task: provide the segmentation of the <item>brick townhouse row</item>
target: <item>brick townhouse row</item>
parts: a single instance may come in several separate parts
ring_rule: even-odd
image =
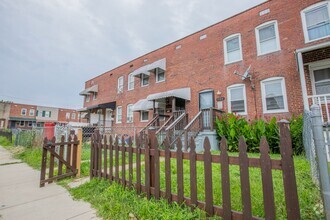
[[[11,129],[13,128],[30,129],[33,127],[43,127],[46,123],[65,124],[75,122],[87,122],[81,117],[81,113],[76,110],[72,109],[59,108],[42,106],[23,104],[1,101],[0,104],[0,128],[7,128]]]
[[[88,112],[89,123],[107,126],[126,126],[145,127],[157,114],[170,116],[179,111],[184,111],[188,116],[188,122],[192,121],[202,109],[213,108],[228,112],[234,112],[250,119],[261,118],[268,119],[274,116],[278,118],[288,118],[295,114],[302,114],[314,100],[323,103],[330,99],[330,1],[310,0],[270,0],[206,28],[139,57],[85,82],[85,89],[79,94],[85,97],[84,106],[80,111]]]

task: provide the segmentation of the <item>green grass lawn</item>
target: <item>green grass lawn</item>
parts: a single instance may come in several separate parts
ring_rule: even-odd
[[[306,159],[302,156],[295,156],[294,159],[299,201],[302,219],[318,219],[323,218],[321,207],[321,202],[320,193],[316,185],[312,181],[310,174],[310,166]],[[252,210],[253,216],[264,217],[263,196],[262,191],[261,172],[259,168],[249,168],[251,190]],[[286,219],[286,210],[284,193],[282,172],[279,170],[272,170],[275,202],[276,206],[276,213],[277,219]],[[235,165],[230,165],[230,172],[231,194],[232,209],[236,211],[242,211],[241,193],[240,184],[240,177],[239,166]],[[214,204],[222,207],[220,164],[213,164],[212,166],[213,176],[212,174]],[[197,178],[198,200],[205,201],[204,168],[203,162],[197,162]],[[189,161],[184,159],[184,195],[188,197],[190,196],[190,176]],[[172,189],[172,193],[177,193],[177,184],[176,159],[171,159],[171,176],[172,180],[171,185]],[[165,191],[165,162],[160,162],[160,168],[161,172],[160,176],[161,190]],[[141,168],[142,181],[143,185],[145,181],[144,176],[145,168],[143,164]],[[280,159],[280,155],[271,155],[271,159]],[[259,157],[259,154],[251,154],[250,152],[249,157]],[[133,181],[136,181],[135,170],[134,168]],[[236,156],[238,153],[230,153],[231,156]],[[128,173],[126,170],[126,177],[128,180]],[[214,154],[218,154],[220,152],[211,152]],[[121,171],[118,176],[121,178]]]
[[[182,209],[175,203],[169,206],[164,200],[158,201],[153,200],[148,201],[142,196],[137,196],[134,191],[128,191],[115,184],[111,185],[106,181],[93,180],[93,181],[70,191],[75,198],[79,199],[83,199],[91,203],[98,211],[99,215],[106,219],[128,219],[130,213],[140,219],[196,219],[205,217],[204,212],[198,211],[192,212],[187,208]],[[320,193],[318,189],[313,183],[310,176],[310,166],[303,156],[296,156],[294,158],[301,214],[302,219],[319,219],[324,218],[320,209],[321,204]],[[257,216],[264,217],[261,178],[260,169],[256,168],[249,168],[250,178],[253,215]],[[40,169],[41,159],[42,153],[40,148],[30,148],[12,147],[11,144],[5,141],[0,137],[0,144],[13,152],[15,157],[20,159],[36,169]],[[286,219],[282,172],[276,170],[272,172],[273,176],[276,210],[277,219]],[[242,211],[240,185],[239,166],[231,165],[230,171],[232,209],[238,211]],[[215,205],[221,206],[221,187],[220,164],[212,164],[213,176],[213,185],[214,201]],[[197,162],[198,199],[204,202],[204,168],[202,162]],[[189,161],[184,160],[184,193],[188,198],[190,194],[189,175]],[[172,192],[176,194],[176,160],[171,159]],[[165,164],[162,160],[160,164],[161,170],[161,189],[165,191],[165,175],[164,171]],[[81,163],[81,172],[82,176],[89,176],[89,162]],[[89,158],[89,147],[83,148],[82,157]],[[144,183],[144,165],[142,165],[142,183]],[[249,154],[249,157],[259,157],[259,154]],[[272,158],[279,159],[280,155],[271,155]],[[134,170],[133,181],[137,177]],[[231,156],[238,155],[231,152]],[[128,171],[126,171],[126,178],[128,178]],[[220,153],[218,152],[211,152],[214,154]],[[121,157],[119,165],[121,165]],[[68,180],[63,181],[68,183]]]

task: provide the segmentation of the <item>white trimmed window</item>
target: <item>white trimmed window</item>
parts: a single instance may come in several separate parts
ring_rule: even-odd
[[[93,100],[96,100],[97,98],[97,93],[95,91],[93,94]]]
[[[224,50],[225,64],[233,63],[234,62],[241,61],[242,59],[242,52],[241,39],[241,35],[239,34],[236,34],[229,36],[223,40],[224,42]]]
[[[34,109],[30,109],[29,112],[29,116],[34,116],[35,112],[35,110]]]
[[[143,122],[147,122],[148,120],[149,112],[147,111],[140,111],[140,121]]]
[[[90,102],[90,95],[86,95],[85,101],[88,102]]]
[[[134,88],[134,78],[133,74],[129,74],[128,77],[128,90],[133,90]]]
[[[285,84],[285,79],[282,77],[274,77],[261,81],[261,90],[262,94],[263,112],[266,113],[273,113],[286,112],[288,111],[287,98]]]
[[[23,108],[21,110],[21,115],[25,116],[27,112],[27,109]]]
[[[122,106],[118,106],[116,110],[116,123],[122,123]]]
[[[330,94],[330,64],[325,61],[326,62],[322,61],[314,64],[311,64],[310,67],[311,78],[312,84],[313,94],[316,95]]]
[[[230,86],[227,88],[228,102],[228,112],[238,113],[239,114],[244,115],[248,114],[247,113],[246,92],[244,84],[237,84]]]
[[[257,50],[258,56],[274,52],[280,50],[280,43],[278,27],[277,21],[271,21],[263,24],[257,27],[256,26],[255,33],[256,31]]]
[[[162,82],[165,81],[165,71],[159,68],[156,68],[156,80],[157,84],[158,82]]]
[[[25,121],[20,121],[19,125],[20,127],[24,127],[25,125]]]
[[[330,1],[323,1],[321,2],[313,5],[301,11],[301,15],[304,34],[305,39],[305,43],[325,38],[330,36]]]
[[[75,120],[76,118],[76,113],[72,113],[71,115],[71,119]]]
[[[33,126],[33,122],[32,121],[28,121],[28,127],[32,127]]]
[[[70,119],[70,113],[68,111],[66,114],[66,119]]]
[[[122,76],[118,78],[118,84],[117,91],[118,93],[122,93],[123,92],[124,84],[124,77]]]
[[[144,86],[148,86],[149,84],[149,75],[143,74],[141,74],[141,86],[143,87]]]
[[[127,123],[132,123],[133,121],[133,104],[129,104],[128,106],[127,104]]]

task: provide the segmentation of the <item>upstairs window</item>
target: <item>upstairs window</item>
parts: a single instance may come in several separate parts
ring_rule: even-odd
[[[285,82],[283,77],[273,77],[275,78],[271,78],[261,81],[261,87],[262,95],[263,109],[264,113],[271,113],[286,112],[288,111],[287,100],[285,85]]]
[[[148,86],[149,84],[149,75],[143,74],[141,74],[141,86],[143,87],[144,86]]]
[[[26,116],[27,110],[28,109],[22,108],[21,111],[21,115]]]
[[[156,68],[156,80],[157,84],[158,82],[162,82],[165,81],[165,71],[159,68]]]
[[[66,114],[66,119],[69,120],[70,118],[70,113],[68,111]]]
[[[133,104],[129,104],[128,106],[127,104],[127,123],[132,123],[133,121]]]
[[[95,91],[93,94],[93,100],[96,100],[97,98],[97,93]]]
[[[242,54],[241,39],[241,35],[239,34],[234,34],[236,35],[232,35],[224,39],[224,50],[225,64],[233,63],[234,62],[241,61],[242,59]]]
[[[301,12],[302,22],[304,31],[305,41],[306,43],[309,42],[324,38],[330,36],[330,12],[329,1],[325,1],[316,4],[307,8]]]
[[[118,84],[117,91],[118,93],[122,93],[123,92],[124,82],[124,77],[122,76],[118,78]]]
[[[51,111],[42,111],[42,117],[50,118],[51,116]]]
[[[122,123],[122,107],[120,106],[118,106],[116,110],[116,122],[117,124]]]
[[[34,109],[30,109],[29,112],[29,116],[34,116],[35,112],[35,110]]]
[[[86,95],[85,100],[86,102],[90,102],[90,95]]]
[[[131,73],[128,77],[128,90],[133,90],[134,88],[134,77]]]
[[[274,52],[280,50],[280,44],[278,28],[277,21],[271,21],[263,24],[257,27],[255,31],[256,33],[257,46],[257,50],[258,56]]]
[[[76,117],[76,113],[72,113],[71,115],[71,119],[73,119],[73,121]]]
[[[237,85],[233,85],[227,88],[228,102],[228,111],[230,112],[242,114],[242,115],[247,114],[246,95],[245,89],[245,85],[243,84],[239,84]]]

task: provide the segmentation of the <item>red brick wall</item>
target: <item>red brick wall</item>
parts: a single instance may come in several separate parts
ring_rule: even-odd
[[[71,109],[67,109],[59,108],[58,117],[58,122],[79,122],[79,117],[78,119],[79,114],[80,113],[75,110]],[[66,113],[70,113],[70,118],[68,119],[66,119]],[[76,114],[75,115],[75,119],[72,119],[72,113]]]
[[[13,103],[12,105],[11,103],[10,113],[10,117],[14,117],[27,118],[35,119],[36,117],[37,106],[35,105],[31,105],[23,104]],[[21,115],[21,111],[23,108],[27,109],[27,112],[25,116]],[[34,109],[35,111],[33,116],[30,116],[29,113],[30,109]]]
[[[123,122],[120,126],[126,126],[126,106],[146,97],[150,94],[161,92],[173,89],[187,87],[191,87],[191,100],[186,107],[190,120],[198,111],[198,92],[207,89],[213,89],[216,95],[219,90],[225,98],[223,109],[227,110],[227,87],[237,83],[245,83],[246,89],[248,118],[268,118],[274,116],[279,118],[288,117],[293,113],[298,114],[303,112],[302,94],[298,69],[294,52],[297,49],[327,41],[326,39],[305,44],[300,14],[301,10],[319,1],[320,0],[271,0],[251,9],[170,44],[144,55],[92,79],[85,83],[85,88],[91,87],[92,83],[99,85],[99,91],[97,100],[92,100],[88,103],[84,103],[85,107],[107,102],[116,101],[117,106],[123,106]],[[262,108],[260,81],[272,77],[285,77],[289,112],[278,114],[264,114]],[[280,38],[281,50],[267,55],[257,56],[255,29],[258,25],[277,19]],[[155,75],[151,73],[149,86],[141,88],[139,79],[135,78],[135,89],[127,92],[127,82],[129,73],[140,67],[166,57],[166,81],[161,83],[155,83]],[[227,65],[224,64],[223,39],[235,33],[241,33],[243,56],[243,61]],[[251,72],[255,87],[253,91],[248,80],[242,82],[241,78],[233,74],[235,70],[242,73],[247,69],[252,64]],[[117,79],[124,74],[124,90],[123,94],[117,94]],[[141,126],[147,124],[139,122],[139,113],[134,113],[134,125]],[[259,17],[259,12],[269,8],[271,13]],[[207,38],[199,41],[199,36],[207,33]],[[180,49],[174,49],[178,45],[182,45]],[[148,62],[142,62],[147,58]]]

